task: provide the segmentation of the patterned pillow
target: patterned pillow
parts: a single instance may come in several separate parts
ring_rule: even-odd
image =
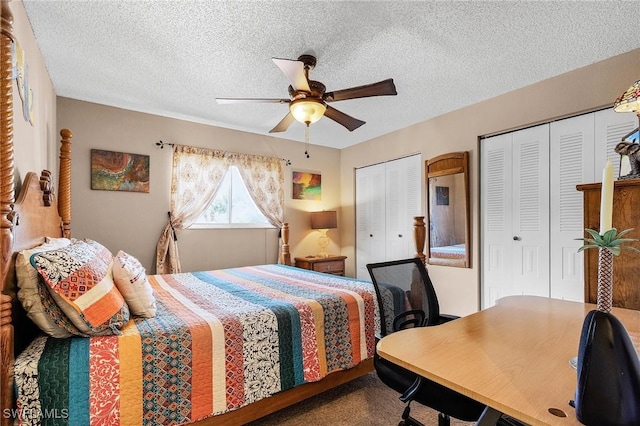
[[[115,255],[113,266],[113,275],[114,281],[119,291],[123,295],[132,314],[148,318],[154,317],[156,312],[156,302],[153,290],[147,279],[145,268],[141,264],[135,257],[121,250]]]
[[[113,255],[105,247],[94,241],[86,240],[76,242],[66,247],[56,250],[33,254],[30,260],[48,289],[55,302],[81,333],[89,335],[121,334],[119,329],[129,321],[129,308],[113,282],[112,269]]]
[[[44,243],[34,248],[19,252],[16,257],[15,266],[18,288],[17,296],[28,316],[41,330],[52,337],[62,338],[81,333],[66,318],[55,303],[48,291],[39,284],[38,273],[30,262],[30,257],[36,253],[62,248],[71,244],[71,240],[64,238],[46,238]]]

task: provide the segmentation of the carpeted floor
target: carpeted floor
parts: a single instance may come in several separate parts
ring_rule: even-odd
[[[249,424],[251,426],[296,426],[305,425],[322,426],[326,425],[345,426],[394,426],[398,424],[405,406],[398,398],[399,394],[384,385],[377,377],[375,373],[371,373],[363,377],[287,408]],[[437,425],[437,413],[430,409],[414,403],[411,407],[412,416],[426,425]],[[451,426],[468,426],[473,424],[451,419]]]

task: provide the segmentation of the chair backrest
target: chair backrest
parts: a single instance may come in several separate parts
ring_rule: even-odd
[[[432,325],[436,323],[440,315],[437,297],[425,266],[418,257],[398,260],[367,264],[367,268],[375,288],[378,300],[378,304],[380,311],[380,318],[386,318],[386,321],[381,321],[381,335],[385,336],[393,331],[393,319],[386,315],[385,316],[382,287],[394,286],[403,289],[407,294],[410,309],[424,311],[425,317],[424,326]],[[402,308],[400,312],[407,310]]]
[[[629,335],[623,324],[613,314],[594,310],[586,314],[579,343],[575,405],[577,420],[586,425],[608,426],[612,425],[623,426],[640,425],[640,360]]]

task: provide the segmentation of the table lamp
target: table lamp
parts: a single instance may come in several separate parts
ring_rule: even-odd
[[[621,95],[615,100],[613,108],[615,112],[633,112],[637,115],[640,121],[640,79],[631,86]]]
[[[320,211],[318,212],[311,212],[311,229],[316,229],[321,233],[318,241],[321,250],[317,257],[328,257],[328,254],[326,250],[330,241],[327,235],[327,230],[337,228],[337,211]]]
[[[638,143],[638,133],[640,130],[640,126],[631,132],[623,137],[621,142],[616,145],[614,151],[620,155],[620,168],[619,179],[637,179],[640,175],[640,149]],[[640,79],[634,83],[623,93],[615,100],[613,107],[615,112],[626,113],[631,112],[636,114],[640,123]],[[623,164],[622,160],[626,155],[629,160],[629,167],[632,171],[627,175],[622,175]]]

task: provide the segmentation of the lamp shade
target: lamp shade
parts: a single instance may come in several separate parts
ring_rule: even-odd
[[[318,121],[323,116],[327,106],[322,102],[318,100],[304,98],[295,100],[290,103],[290,110],[295,119],[301,123],[312,124]]]
[[[638,80],[621,95],[618,97],[614,103],[614,111],[619,112],[634,112],[640,116],[640,80]]]
[[[337,211],[320,211],[318,212],[311,212],[311,229],[330,229],[337,228]]]

